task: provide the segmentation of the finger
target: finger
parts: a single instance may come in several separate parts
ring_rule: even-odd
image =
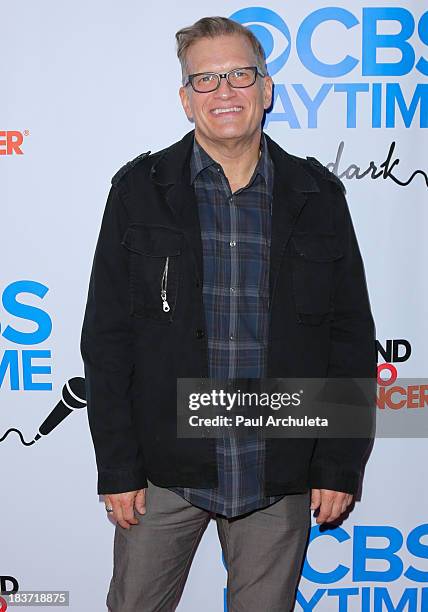
[[[322,496],[321,501],[320,511],[316,520],[318,524],[322,523],[327,522],[328,517],[330,516],[333,503],[333,501],[331,498],[327,498],[324,494],[324,496]]]
[[[345,513],[351,502],[353,496],[347,495],[343,503],[342,504],[341,512],[344,513]]]
[[[350,505],[353,499],[353,495],[352,494],[348,494],[345,499],[345,501],[343,505],[343,509],[342,512],[344,513]]]
[[[109,495],[105,495],[104,498],[104,502],[105,508],[107,515],[108,518],[116,520],[115,513],[115,507],[117,503],[114,499],[114,497],[110,497]],[[107,509],[112,509],[108,512]]]
[[[327,521],[330,522],[337,519],[338,517],[342,515],[346,508],[348,504],[347,503],[349,500],[350,495],[343,492],[335,492],[333,499],[333,504],[331,514]]]
[[[312,489],[311,492],[311,500],[310,509],[312,510],[316,510],[319,506],[321,502],[321,493],[319,489]]]
[[[145,514],[146,510],[145,494],[146,490],[147,489],[141,489],[137,494],[135,500],[135,506],[137,510],[140,514]]]
[[[118,524],[122,527],[126,529],[130,529],[131,526],[125,518],[124,519],[123,511],[121,503],[118,500],[115,505],[112,506],[114,510],[113,514],[116,519]]]
[[[331,522],[337,519],[341,514],[342,502],[337,499],[333,501],[332,507],[330,513],[331,514],[327,517],[326,522]]]
[[[127,501],[122,501],[121,505],[122,509],[123,520],[127,521],[130,525],[134,524],[134,525],[139,523],[139,519],[135,516],[134,511],[134,506],[133,501],[125,500]]]

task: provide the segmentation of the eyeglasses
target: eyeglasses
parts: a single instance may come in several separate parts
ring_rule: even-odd
[[[244,88],[252,86],[255,82],[257,75],[266,76],[255,66],[248,67],[236,68],[225,73],[216,73],[210,72],[196,73],[188,76],[187,81],[182,85],[185,87],[190,84],[195,92],[202,93],[206,93],[214,91],[220,86],[221,80],[224,77],[232,88]]]

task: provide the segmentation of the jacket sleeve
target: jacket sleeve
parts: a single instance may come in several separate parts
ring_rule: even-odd
[[[327,378],[363,379],[367,402],[363,407],[369,423],[374,424],[376,407],[375,398],[377,375],[377,363],[374,320],[371,312],[364,268],[349,209],[343,191],[335,187],[336,194],[334,211],[337,230],[340,234],[344,256],[340,261],[334,280],[333,315],[331,322],[329,356]],[[338,438],[318,438],[311,461],[309,483],[311,488],[323,488],[355,494],[358,489],[364,458],[373,441],[373,437]]]
[[[132,382],[134,366],[134,356],[132,325],[130,314],[129,278],[127,252],[120,244],[128,222],[127,212],[117,188],[112,186],[105,206],[91,271],[88,294],[81,335],[80,349],[84,365],[88,420],[95,451],[98,474],[98,494],[104,494],[124,492],[147,487],[147,482],[143,467],[142,454],[137,442],[132,416]]]

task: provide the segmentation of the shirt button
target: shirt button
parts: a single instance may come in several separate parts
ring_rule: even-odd
[[[235,240],[231,240],[229,244],[230,244],[231,248],[232,247],[236,246],[236,242]]]
[[[229,337],[230,340],[235,340],[235,336],[234,334],[230,334]]]
[[[236,289],[235,287],[230,287],[230,291],[231,293],[235,293]]]

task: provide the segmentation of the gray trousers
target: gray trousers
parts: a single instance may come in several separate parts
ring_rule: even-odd
[[[116,524],[114,540],[114,567],[106,602],[110,612],[173,612],[179,603],[197,546],[211,518],[215,518],[219,537],[228,572],[227,585],[227,598],[228,612],[289,612],[293,607],[310,528],[310,493],[288,495],[271,505],[231,519],[195,506],[176,493],[149,482],[146,491],[146,512],[143,516],[136,512],[140,522],[127,530]]]

